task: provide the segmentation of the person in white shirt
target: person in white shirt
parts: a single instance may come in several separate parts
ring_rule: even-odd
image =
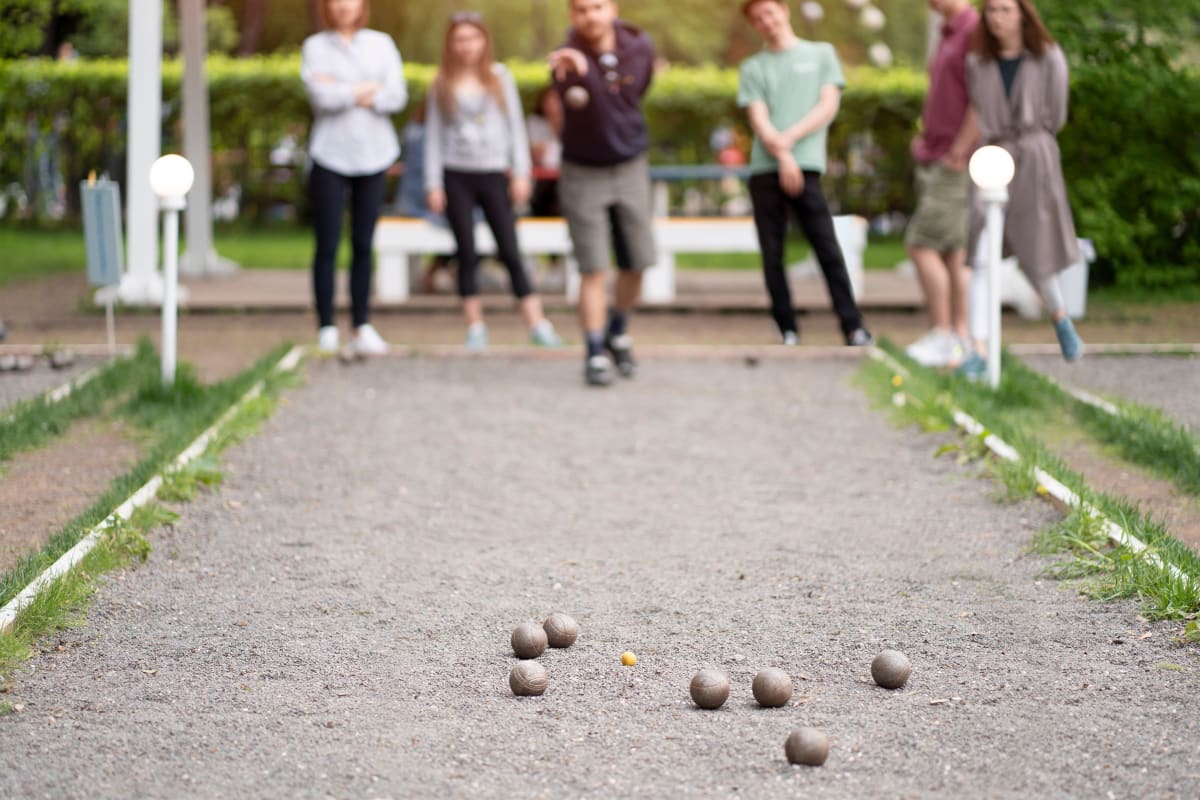
[[[488,338],[476,281],[477,257],[474,239],[474,209],[479,206],[492,232],[500,259],[509,273],[513,291],[534,344],[553,347],[561,343],[529,281],[517,242],[514,205],[523,205],[530,197],[530,154],[519,95],[511,72],[494,60],[490,36],[478,13],[454,14],[447,28],[439,71],[434,81],[427,110],[427,127],[425,177],[429,208],[435,213],[445,213],[457,243],[458,286],[467,327],[466,348],[473,350],[487,348]]]
[[[354,337],[351,346],[356,355],[384,354],[389,347],[369,321],[373,233],[386,192],[386,171],[397,159],[401,148],[390,115],[403,111],[408,98],[401,57],[390,35],[365,28],[369,14],[369,0],[322,0],[319,6],[326,29],[305,39],[302,48],[301,74],[315,118],[309,140],[310,175],[309,186],[316,242],[313,269],[314,298],[318,317],[318,351],[331,354],[339,350],[339,336],[333,314],[334,280],[343,213],[349,196],[352,249],[350,284]]]

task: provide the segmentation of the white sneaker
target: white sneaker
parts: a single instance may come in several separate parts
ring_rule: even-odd
[[[798,343],[798,338],[796,332],[791,331],[782,334],[782,345],[787,346],[796,346]]]
[[[469,325],[464,347],[469,351],[484,351],[488,346],[488,332],[485,324],[480,322]]]
[[[961,362],[963,357],[963,347],[958,337],[947,331],[934,328],[906,349],[907,355],[919,364],[928,367],[945,367],[955,365]]]
[[[384,341],[374,327],[370,323],[359,326],[356,330],[356,336],[354,340],[354,347],[357,354],[365,356],[370,355],[384,355],[390,350],[388,343]]]
[[[318,331],[317,348],[318,353],[324,355],[333,355],[337,353],[339,348],[339,332],[337,326],[321,326]]]

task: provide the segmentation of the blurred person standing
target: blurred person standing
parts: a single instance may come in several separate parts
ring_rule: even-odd
[[[912,142],[911,153],[914,158],[917,207],[906,231],[906,248],[919,276],[931,320],[931,330],[906,349],[909,356],[922,365],[936,367],[956,366],[963,360],[968,339],[968,291],[971,271],[966,265],[969,198],[969,179],[966,168],[978,137],[978,126],[968,96],[966,61],[980,16],[967,0],[928,0],[929,8],[943,18],[940,41],[929,66],[929,88],[924,104],[921,133]]]
[[[314,299],[318,318],[318,352],[329,354],[339,351],[339,336],[333,309],[336,261],[346,203],[349,197],[352,252],[350,272],[353,336],[351,347],[360,356],[386,353],[389,347],[369,321],[373,234],[386,191],[386,170],[399,158],[399,142],[390,116],[403,110],[408,98],[401,57],[390,35],[367,28],[370,0],[322,0],[319,6],[325,29],[305,39],[302,48],[301,76],[315,117],[308,150],[311,163],[309,190],[314,219],[315,251],[313,266]]]
[[[1063,52],[1051,37],[1030,0],[985,0],[967,66],[969,95],[978,120],[981,144],[1001,146],[1012,155],[1016,171],[1008,189],[1009,196],[1003,235],[1003,252],[1017,257],[1020,267],[1039,293],[1051,317],[1064,359],[1073,362],[1083,355],[1084,346],[1068,316],[1058,275],[1081,259],[1064,180],[1057,135],[1068,119],[1068,66]],[[960,367],[960,373],[974,380],[985,376],[988,331],[989,271],[1000,267],[976,256],[969,290],[972,349]],[[970,252],[975,255],[984,227],[984,211],[978,202],[972,204],[969,241]]]
[[[564,45],[548,55],[554,83],[564,104],[563,159],[559,184],[559,197],[581,273],[579,316],[585,342],[584,380],[588,386],[610,386],[614,364],[622,377],[633,378],[637,369],[627,328],[641,291],[643,271],[656,263],[648,157],[649,134],[641,104],[654,76],[655,48],[648,33],[618,18],[614,0],[568,0],[572,26]],[[614,305],[609,309],[606,282],[615,227],[620,248]]]
[[[831,214],[821,188],[821,177],[825,169],[827,130],[839,111],[844,78],[832,44],[801,40],[791,28],[790,11],[785,0],[746,0],[742,5],[743,16],[763,39],[766,48],[743,62],[739,69],[738,106],[745,108],[755,137],[751,154],[749,187],[761,253],[764,278],[771,301],[772,314],[784,345],[797,344],[798,327],[784,263],[789,208],[796,217],[820,265],[844,339],[848,346],[866,346],[874,343],[855,301],[843,254],[838,243]]]
[[[514,208],[528,201],[531,189],[530,154],[520,99],[510,70],[494,60],[490,35],[478,13],[454,13],[446,31],[440,67],[434,81],[426,118],[425,181],[430,211],[445,214],[457,243],[458,285],[467,330],[465,346],[473,351],[487,348],[488,338],[477,282],[478,257],[475,245],[475,208],[480,208],[495,239],[499,257],[509,273],[512,289],[534,345],[555,347],[561,344],[527,275],[517,240]]]

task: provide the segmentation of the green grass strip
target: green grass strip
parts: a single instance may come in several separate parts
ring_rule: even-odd
[[[127,473],[115,479],[104,494],[90,507],[52,536],[40,552],[27,556],[0,579],[0,606],[5,605],[35,578],[156,474],[166,468],[193,441],[257,382],[271,375],[273,368],[291,345],[281,345],[248,369],[226,381],[208,386],[201,386],[190,369],[180,368],[174,389],[163,388],[158,372],[143,378],[119,413],[139,425],[150,439],[147,455]],[[274,377],[267,384],[273,385]]]
[[[1102,558],[1105,578],[1090,595],[1106,598],[1140,597],[1146,616],[1157,619],[1183,619],[1200,613],[1200,557],[1169,534],[1161,523],[1146,516],[1126,500],[1091,490],[1082,478],[1026,431],[1031,414],[1051,415],[1066,410],[1061,397],[1042,391],[1040,375],[1013,366],[1017,361],[1006,354],[1001,384],[996,390],[921,367],[909,359],[900,348],[885,340],[880,346],[909,371],[908,377],[896,376],[888,365],[872,360],[864,361],[859,380],[878,403],[890,405],[896,422],[920,424],[925,430],[947,430],[955,427],[953,411],[955,405],[990,428],[982,436],[970,437],[964,451],[972,459],[984,451],[980,444],[987,434],[994,434],[1015,448],[1023,457],[1017,464],[996,460],[995,466],[1011,500],[1029,496],[1038,488],[1032,471],[1035,465],[1053,475],[1081,498],[1148,547],[1141,555],[1106,540],[1103,544],[1094,543],[1086,558]],[[1067,525],[1083,541],[1088,541],[1083,528],[1096,524],[1077,515]],[[1147,553],[1157,555],[1164,563],[1174,565],[1187,579],[1181,581],[1145,557]],[[1082,555],[1068,548],[1077,562]]]
[[[1114,403],[1122,413],[1115,415],[1075,397],[1058,385],[1014,358],[1006,367],[1024,375],[1057,403],[1069,408],[1080,427],[1097,440],[1111,447],[1126,461],[1141,466],[1170,481],[1181,491],[1194,497],[1200,497],[1200,439],[1159,410],[1125,401]]]
[[[132,356],[116,360],[102,368],[94,378],[59,402],[49,402],[45,395],[15,404],[0,425],[0,462],[11,460],[16,454],[36,449],[51,440],[64,434],[77,420],[95,415],[158,370],[158,358],[149,342],[143,341]]]

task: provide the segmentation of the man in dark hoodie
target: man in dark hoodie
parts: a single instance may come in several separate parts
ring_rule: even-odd
[[[650,181],[646,154],[649,138],[640,103],[652,80],[655,57],[654,45],[647,33],[618,19],[614,0],[569,0],[572,26],[564,46],[550,54],[549,63],[564,106],[563,155],[559,186],[560,200],[581,274],[579,312],[586,343],[585,381],[590,386],[608,386],[612,381],[612,362],[622,376],[631,377],[637,372],[627,323],[640,294],[643,270],[653,265],[657,258],[653,236]],[[624,246],[617,281],[614,307],[608,312],[606,278],[610,249],[610,216]]]

